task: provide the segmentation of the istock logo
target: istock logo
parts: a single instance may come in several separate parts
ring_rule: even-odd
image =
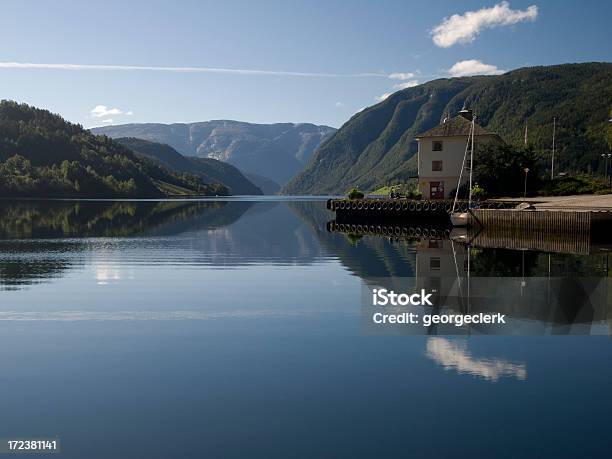
[[[396,306],[402,306],[411,305],[415,306],[419,305],[424,306],[433,306],[430,298],[434,293],[426,293],[424,289],[421,289],[421,292],[412,294],[402,293],[398,294],[392,290],[390,292],[386,289],[372,289],[372,304],[375,306],[385,306],[389,305]]]

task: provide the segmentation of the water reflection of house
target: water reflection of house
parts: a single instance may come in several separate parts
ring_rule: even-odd
[[[449,239],[422,239],[416,243],[416,274],[418,285],[431,291],[435,291],[439,297],[446,297],[456,283],[458,277],[462,278],[466,276],[467,272],[467,258],[464,246],[455,243]]]
[[[471,282],[467,282],[468,270],[468,257],[465,245],[448,239],[422,239],[414,244],[416,253],[415,290],[423,288],[434,292],[434,304],[445,309],[474,313],[483,312],[487,313],[496,312],[506,314],[513,324],[505,328],[494,325],[481,325],[470,327],[474,331],[478,330],[489,334],[502,333],[533,333],[580,334],[599,333],[593,328],[594,324],[604,325],[609,318],[610,295],[607,278],[580,278],[568,273],[559,272],[554,275],[535,277],[528,275],[519,277],[491,276],[491,272],[473,271],[478,259],[484,254],[472,251],[471,262]],[[438,333],[458,332],[452,327],[437,326]]]
[[[472,112],[464,109],[456,116],[452,118],[447,118],[439,125],[416,136],[418,143],[418,172],[419,178],[418,187],[423,196],[428,199],[439,199],[450,198],[458,183],[465,150],[471,126]],[[498,135],[483,128],[475,123],[475,143],[492,142],[503,142]],[[468,174],[464,173],[461,185],[468,181]],[[470,167],[469,162],[466,166],[467,171]]]

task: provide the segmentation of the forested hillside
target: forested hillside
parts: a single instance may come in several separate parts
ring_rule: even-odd
[[[5,197],[159,197],[171,195],[182,195],[201,194],[206,195],[227,194],[227,188],[217,184],[207,184],[194,175],[174,173],[152,162],[138,156],[127,148],[107,137],[94,135],[79,125],[75,125],[48,111],[10,101],[1,101],[0,106],[0,193]]]
[[[612,103],[612,63],[585,63],[519,69],[502,75],[440,79],[394,93],[385,100],[356,114],[316,151],[307,167],[284,187],[283,193],[343,193],[355,186],[368,190],[384,185],[401,182],[416,175],[415,154],[418,148],[414,136],[436,125],[448,114],[454,116],[464,105],[475,110],[482,126],[499,134],[508,143],[523,142],[526,123],[529,143],[544,156],[549,156],[552,144],[553,117],[557,117],[557,171],[584,172],[603,170],[600,154],[608,151],[606,136]]]

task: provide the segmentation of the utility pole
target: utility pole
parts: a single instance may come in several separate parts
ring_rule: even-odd
[[[555,150],[555,145],[556,125],[556,117],[553,117],[553,129],[552,148],[551,169],[551,180],[555,179],[554,178],[554,170]]]
[[[530,168],[524,168],[525,175],[524,186],[524,198],[526,198],[527,188],[527,180],[529,169]]]
[[[605,159],[604,160],[604,177],[605,179],[609,179],[609,188],[611,188],[612,190],[612,174],[609,174],[609,165],[610,159],[612,155],[611,153],[605,153],[600,156]]]
[[[612,174],[610,174],[609,181],[609,189],[611,189],[612,191]],[[611,153],[607,153],[607,158],[609,159],[612,155]],[[610,123],[612,123],[612,118],[607,121]],[[606,172],[607,174],[608,170],[606,167]]]
[[[528,125],[526,120],[525,124],[524,141],[524,146],[527,147],[528,145]]]

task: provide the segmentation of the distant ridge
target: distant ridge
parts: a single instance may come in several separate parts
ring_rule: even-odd
[[[336,130],[332,127],[303,123],[256,124],[229,120],[217,120],[203,122],[167,124],[151,123],[118,125],[94,128],[90,131],[96,134],[103,134],[113,138],[132,137],[167,144],[185,156],[197,156],[203,158],[211,158],[232,164],[246,174],[254,174],[268,178],[280,184],[284,184],[305,167],[316,148]]]
[[[230,164],[213,159],[207,158],[187,157],[180,154],[173,148],[167,145],[136,138],[117,138],[116,141],[135,152],[155,161],[173,171],[190,173],[200,178],[207,183],[218,183],[227,187],[233,195],[262,195],[262,190],[256,186],[235,167]]]
[[[276,194],[280,191],[281,187],[278,183],[275,182],[271,179],[255,174],[246,174],[246,177],[256,186],[263,191],[264,194],[268,195],[272,195]]]

